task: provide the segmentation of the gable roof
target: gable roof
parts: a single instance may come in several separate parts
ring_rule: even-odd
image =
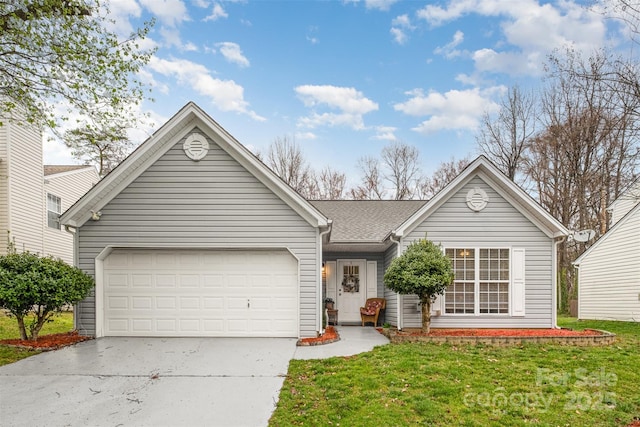
[[[427,202],[423,200],[324,200],[320,201],[310,201],[316,208],[333,221],[330,241],[334,243],[376,243],[383,242],[394,228],[398,226]]]
[[[486,181],[502,196],[549,237],[559,237],[569,235],[569,230],[543,208],[536,201],[517,185],[509,179],[490,161],[485,157],[481,155],[472,162],[452,181],[416,212],[393,231],[393,235],[400,236],[408,234],[419,225],[443,204],[454,194],[476,176],[479,176]]]
[[[44,176],[48,176],[61,174],[70,172],[74,172],[89,169],[96,169],[90,165],[44,165],[43,168]]]
[[[91,218],[92,213],[100,210],[154,163],[181,139],[185,137],[196,127],[207,137],[238,162],[314,227],[328,227],[330,221],[314,207],[281,179],[254,155],[193,102],[189,102],[113,170],[63,214],[60,219],[62,224],[79,227]]]
[[[639,202],[628,212],[618,221],[603,235],[592,245],[575,260],[572,264],[578,265],[596,248],[604,241],[610,238],[611,235],[616,232],[617,229],[621,227],[631,218],[635,215],[640,213],[640,202]]]

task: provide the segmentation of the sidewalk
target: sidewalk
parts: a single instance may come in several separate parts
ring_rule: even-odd
[[[376,346],[389,344],[389,340],[381,334],[373,327],[349,326],[336,326],[336,330],[340,336],[340,340],[329,344],[313,346],[297,346],[292,359],[320,359],[338,356],[349,356],[369,351]]]

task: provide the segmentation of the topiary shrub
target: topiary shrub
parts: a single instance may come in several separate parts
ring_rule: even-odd
[[[16,317],[22,340],[36,340],[43,325],[62,310],[64,306],[75,304],[86,297],[94,285],[93,278],[77,268],[69,265],[61,260],[50,257],[41,257],[32,253],[10,253],[6,255],[0,256],[0,308],[8,310],[10,314]],[[33,318],[26,326],[25,320],[29,320],[32,314]]]
[[[404,253],[392,261],[384,276],[384,283],[390,289],[400,294],[416,294],[420,299],[422,311],[422,330],[427,333],[430,331],[431,306],[437,296],[443,294],[447,287],[453,280],[454,276],[450,259],[443,252],[441,247],[426,239],[421,239],[410,244]]]

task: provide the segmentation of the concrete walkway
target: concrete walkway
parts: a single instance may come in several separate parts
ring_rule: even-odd
[[[341,341],[321,346],[295,347],[296,340],[282,338],[104,338],[88,341],[56,351],[46,352],[0,368],[0,426],[266,426],[277,403],[290,360],[353,355],[371,350],[374,346],[386,344],[388,340],[373,328],[338,326]]]
[[[372,327],[348,326],[335,326],[340,336],[340,340],[334,343],[316,346],[303,346],[297,347],[293,359],[320,359],[338,356],[349,356],[365,352],[370,351],[376,346],[388,344],[389,340]]]

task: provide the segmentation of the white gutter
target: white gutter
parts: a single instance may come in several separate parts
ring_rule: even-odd
[[[552,305],[553,309],[552,314],[552,328],[559,329],[561,328],[557,325],[558,295],[558,268],[557,264],[558,254],[558,248],[561,243],[565,241],[566,237],[564,236],[560,239],[555,241],[553,245],[554,249],[552,255],[552,285],[553,289],[552,294]]]
[[[316,330],[322,334],[324,333],[323,322],[323,312],[324,308],[322,300],[322,275],[323,237],[331,232],[332,228],[332,220],[328,219],[327,222],[327,229],[319,233],[317,248],[317,253],[321,256],[316,257],[317,265],[317,280],[318,285],[316,288],[317,297],[316,295],[317,303],[317,325]]]
[[[403,324],[403,312],[402,308],[403,300],[401,293],[396,293],[397,301],[397,326],[398,330],[402,330]],[[397,247],[397,252],[396,256],[399,257],[401,254],[401,240],[402,238],[398,236],[398,240],[394,240],[395,234],[390,234],[389,238],[392,242],[396,243]]]

